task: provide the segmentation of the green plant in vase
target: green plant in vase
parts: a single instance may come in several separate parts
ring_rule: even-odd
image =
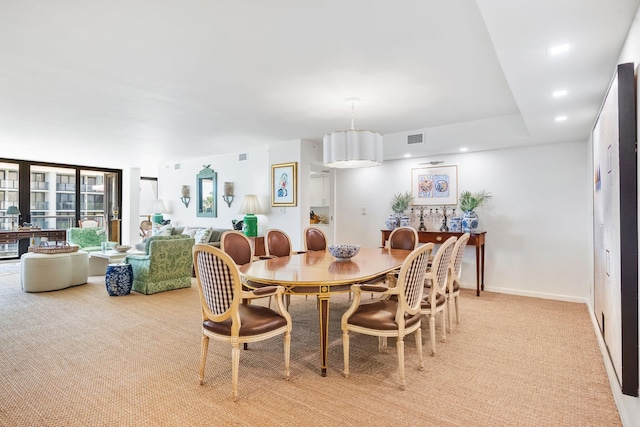
[[[474,193],[467,191],[463,191],[460,196],[459,206],[463,212],[462,225],[462,232],[474,232],[478,227],[478,217],[474,210],[478,207],[483,206],[485,202],[489,201],[492,197],[491,193],[490,193],[485,190]]]
[[[405,212],[411,205],[413,201],[413,197],[410,191],[405,192],[400,192],[394,194],[391,200],[390,206],[395,215],[397,224],[395,226],[405,225],[401,224],[401,220]],[[388,228],[391,228],[388,223]],[[408,217],[406,221],[408,224]],[[388,222],[391,220],[387,220]]]

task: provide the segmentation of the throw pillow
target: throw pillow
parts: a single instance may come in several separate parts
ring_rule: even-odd
[[[172,227],[169,223],[168,225],[160,226],[156,224],[155,223],[152,231],[152,235],[155,236],[170,236],[172,232]]]
[[[209,241],[210,236],[212,232],[212,227],[207,227],[209,228],[205,228],[198,230],[194,237],[196,243],[208,243]]]
[[[185,226],[184,231],[183,229],[182,235],[186,235],[192,238],[195,238],[196,233],[203,228],[198,227],[192,228]]]

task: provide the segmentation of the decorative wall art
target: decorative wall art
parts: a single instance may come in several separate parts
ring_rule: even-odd
[[[457,165],[449,166],[429,167],[412,169],[412,191],[414,205],[457,205],[458,201],[457,174]]]
[[[593,178],[594,296],[593,310],[623,393],[638,397],[638,243],[637,212],[637,159],[635,151],[636,127],[635,81],[633,63],[619,65],[593,129],[592,133],[593,153]]]
[[[271,179],[272,206],[297,206],[297,162],[291,162],[293,163],[272,164],[272,181]]]

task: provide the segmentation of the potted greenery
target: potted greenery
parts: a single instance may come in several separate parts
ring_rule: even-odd
[[[389,217],[386,222],[387,228],[392,229],[398,226],[402,226],[409,225],[409,221],[408,217],[403,216],[404,212],[410,207],[413,201],[413,197],[410,191],[400,192],[394,194],[391,200],[390,206],[394,214]],[[395,224],[392,223],[395,221]]]
[[[470,191],[463,191],[460,196],[459,206],[463,212],[462,225],[462,232],[474,232],[478,227],[478,217],[474,210],[475,208],[483,206],[485,202],[486,202],[492,198],[492,194],[484,190],[472,194]]]

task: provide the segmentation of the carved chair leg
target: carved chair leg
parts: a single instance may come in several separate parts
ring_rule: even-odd
[[[205,335],[203,335],[201,341],[201,358],[199,372],[199,379],[200,385],[202,385],[204,381],[204,373],[205,367],[208,348],[209,338]]]

